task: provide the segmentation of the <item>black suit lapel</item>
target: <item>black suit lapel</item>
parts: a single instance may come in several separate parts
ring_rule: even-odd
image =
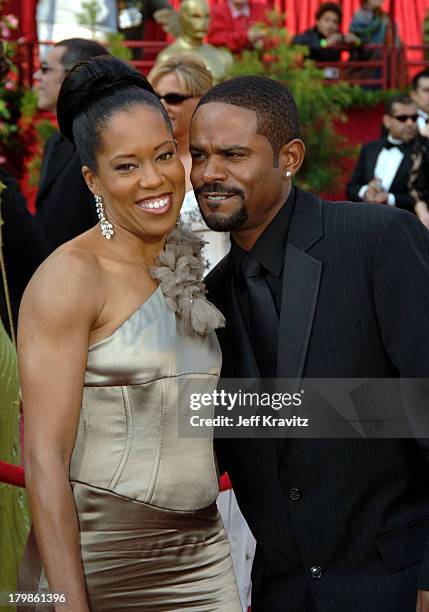
[[[312,257],[289,242],[286,251],[283,279],[283,289],[279,333],[279,344],[277,362],[277,377],[297,379],[297,383],[302,375],[305,360],[316,307],[322,266],[321,262]]]
[[[46,168],[42,172],[43,179],[39,185],[38,198],[44,194],[49,189],[51,185],[58,177],[62,170],[71,159],[75,153],[75,149],[72,144],[64,140],[62,140],[56,144],[55,143],[47,143],[53,147],[52,151],[49,155]],[[44,153],[48,155],[48,147]]]

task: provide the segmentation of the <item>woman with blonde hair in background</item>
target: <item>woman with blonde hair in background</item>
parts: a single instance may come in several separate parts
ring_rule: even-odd
[[[229,250],[229,239],[228,234],[214,232],[207,227],[199,210],[190,179],[192,161],[189,149],[189,129],[192,116],[201,96],[213,86],[213,78],[209,70],[199,58],[192,55],[183,55],[170,58],[156,64],[150,73],[148,78],[165,108],[171,120],[179,157],[185,169],[186,192],[181,214],[182,222],[189,224],[198,237],[207,243],[203,250],[203,255],[206,261],[206,272],[213,268]]]

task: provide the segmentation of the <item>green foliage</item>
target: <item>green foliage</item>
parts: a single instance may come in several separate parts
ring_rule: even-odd
[[[130,48],[126,47],[123,43],[125,37],[122,33],[116,32],[110,32],[106,34],[107,47],[108,51],[114,56],[125,61],[130,61],[132,58],[132,52]]]
[[[303,46],[291,46],[289,36],[285,29],[273,26],[268,31],[270,43],[264,51],[245,51],[236,60],[229,74],[230,77],[250,74],[267,76],[287,85],[296,100],[302,127],[302,137],[306,145],[306,159],[297,179],[302,187],[319,193],[334,190],[337,186],[337,181],[343,173],[346,160],[355,155],[355,151],[335,129],[335,122],[346,120],[344,110],[353,107],[375,106],[387,98],[393,92],[370,91],[342,82],[326,83],[323,71],[317,68],[314,62],[308,59],[308,49]]]
[[[47,140],[47,139],[51,137],[57,130],[54,124],[48,119],[41,119],[34,125],[35,129],[38,140],[43,149]]]
[[[256,51],[246,51],[238,61],[234,63],[230,76],[252,74],[268,76],[287,85],[296,100],[302,127],[302,137],[306,145],[307,152],[304,164],[297,178],[301,187],[317,192],[329,191],[334,188],[336,181],[342,174],[343,162],[351,153],[346,145],[345,139],[334,130],[334,119],[340,119],[342,106],[340,102],[344,95],[343,87],[333,94],[332,89],[324,84],[323,73],[315,67],[314,63],[304,58],[305,49],[300,47],[292,48],[288,45],[284,32],[282,37],[272,49],[263,53]]]
[[[34,89],[28,89],[22,96],[20,103],[20,108],[21,116],[28,120],[32,119],[35,115],[37,111],[37,104],[38,100],[37,91]]]
[[[9,40],[12,34],[18,27],[18,21],[15,15],[10,14],[6,15],[0,15],[0,28],[2,51],[1,50],[2,62],[2,66],[5,62],[9,69],[9,73],[0,82],[0,145],[3,152],[17,131],[16,120],[17,118],[14,105],[20,97],[20,92],[17,90],[16,81],[17,70],[13,62],[16,51],[16,43]],[[3,7],[3,2],[0,0],[0,11]]]
[[[85,0],[81,4],[83,10],[77,15],[79,25],[86,27],[91,31],[93,37],[95,36],[98,20],[98,16],[100,13],[101,7],[98,0]]]

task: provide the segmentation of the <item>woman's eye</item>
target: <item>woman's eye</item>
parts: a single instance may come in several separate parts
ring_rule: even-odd
[[[159,161],[163,161],[168,160],[174,157],[175,153],[174,151],[167,151],[169,152],[162,153],[158,158]]]
[[[128,171],[136,167],[136,165],[131,163],[122,163],[124,164],[119,164],[116,168],[116,170],[121,170]]]

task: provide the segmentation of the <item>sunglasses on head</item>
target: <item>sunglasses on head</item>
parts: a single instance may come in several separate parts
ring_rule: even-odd
[[[186,100],[194,97],[196,96],[191,95],[187,95],[176,93],[168,93],[163,95],[157,94],[156,94],[159,100],[163,100],[168,104],[173,105],[177,105],[181,104]]]
[[[401,122],[405,122],[404,123],[409,119],[410,119],[414,122],[416,122],[419,116],[418,114],[409,115],[405,114],[401,114],[403,115],[391,115],[392,117]]]

